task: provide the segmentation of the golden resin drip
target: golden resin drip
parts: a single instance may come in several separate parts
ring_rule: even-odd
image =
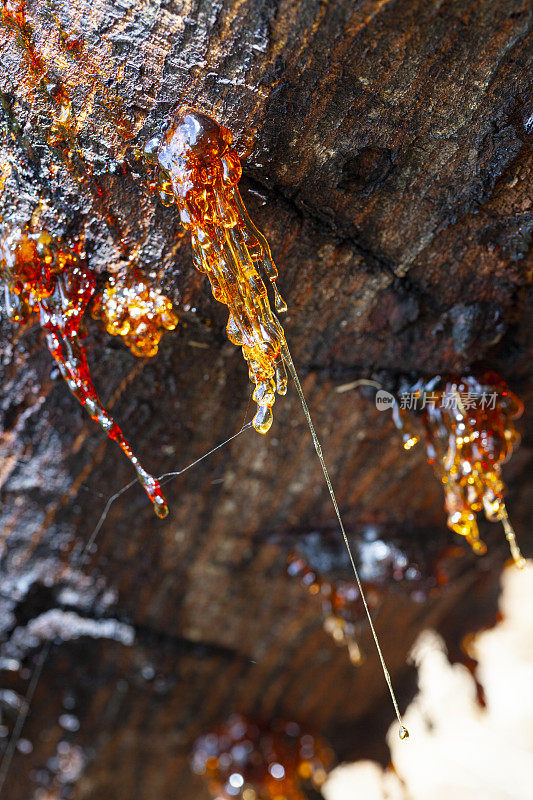
[[[410,396],[417,398],[423,408],[421,416],[425,431],[426,456],[444,488],[448,527],[466,539],[477,554],[485,554],[486,546],[479,536],[477,514],[482,510],[489,521],[501,521],[516,565],[521,568],[525,565],[503,499],[505,488],[502,477],[502,466],[510,457],[521,440],[513,421],[522,415],[523,405],[500,377],[490,372],[479,381],[471,376],[442,381],[430,391],[419,388]],[[410,428],[406,411],[395,405],[393,412],[395,423],[403,432],[404,448],[409,449],[420,439]]]
[[[286,394],[287,380],[281,355],[286,344],[283,328],[271,309],[264,278],[273,286],[276,312],[286,311],[286,306],[276,287],[277,272],[266,240],[250,220],[237,187],[242,172],[239,157],[231,146],[232,134],[209,117],[187,108],[180,114],[161,142],[157,154],[161,198],[166,205],[175,201],[178,207],[182,224],[190,231],[194,266],[208,277],[214,298],[228,307],[227,335],[232,343],[241,347],[249,368],[250,379],[255,385],[253,396],[258,408],[253,420],[254,429],[265,435],[273,421],[272,409],[276,394]]]
[[[121,336],[134,355],[141,357],[152,357],[157,353],[160,340],[165,330],[172,330],[178,325],[178,316],[174,313],[171,301],[152,286],[138,270],[130,268],[126,274],[110,277],[92,309],[92,317],[102,319],[109,334]]]
[[[295,366],[287,346],[285,346],[285,356],[288,367],[296,387],[311,434],[316,452],[319,460],[339,526],[349,557],[352,568],[361,597],[373,639],[377,650],[383,672],[399,724],[399,735],[401,739],[408,738],[409,734],[403,723],[390,676],[372,619],[362,584],[342,518],[335,493],[324,458],[322,448],[318,438]]]

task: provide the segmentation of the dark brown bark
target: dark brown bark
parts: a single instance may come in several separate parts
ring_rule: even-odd
[[[4,153],[16,164],[16,180],[8,179],[1,201],[2,226],[26,224],[39,199],[46,199],[42,224],[59,236],[85,233],[89,264],[102,275],[136,249],[141,267],[160,272],[182,320],[177,332],[166,334],[157,357],[144,363],[89,321],[88,353],[96,385],[146,464],[156,473],[182,468],[240,429],[250,393],[244,362],[224,334],[224,309],[213,301],[206,280],[192,268],[188,238],[180,238],[176,210],[163,208],[147,190],[148,179],[132,150],[167,125],[179,103],[188,102],[216,116],[248,151],[242,183],[245,204],[270,241],[289,308],[284,324],[354,543],[365,525],[373,524],[421,565],[426,588],[444,548],[461,543],[445,527],[442,492],[420,450],[405,454],[388,415],[375,410],[372,392],[335,390],[353,379],[373,377],[394,390],[405,377],[471,370],[482,364],[496,368],[526,402],[522,446],[505,470],[511,514],[527,555],[531,551],[526,525],[531,516],[531,352],[531,98],[527,84],[531,53],[531,8],[527,0],[379,0],[326,2],[54,2],[27,2],[25,36],[5,24],[1,32]],[[284,573],[287,553],[315,530],[341,554],[331,507],[295,391],[276,403],[274,425],[266,439],[249,430],[167,486],[171,515],[157,521],[141,489],[136,486],[112,505],[89,562],[75,571],[68,566],[93,531],[107,498],[132,478],[129,466],[54,375],[53,364],[38,329],[16,331],[2,318],[2,624],[5,655],[23,659],[29,669],[42,644],[27,633],[42,614],[57,609],[60,624],[23,732],[34,748],[31,754],[16,753],[5,791],[10,800],[22,800],[50,780],[59,798],[71,791],[50,760],[61,738],[82,749],[84,768],[72,791],[76,799],[205,797],[205,786],[188,771],[187,756],[193,739],[235,710],[260,718],[291,717],[329,735],[340,758],[383,754],[383,731],[392,719],[382,675],[366,626],[360,630],[365,663],[356,671],[323,631],[320,606]],[[413,687],[406,657],[420,630],[436,625],[456,648],[462,634],[492,621],[506,545],[499,525],[485,525],[489,556],[450,558],[451,582],[418,604],[403,584],[381,586],[382,605],[376,622],[395,685],[405,700]],[[82,181],[46,145],[51,104],[37,88],[42,63],[68,91],[77,123]],[[73,642],[70,611],[87,620],[117,619],[132,627],[133,645],[87,636]],[[23,694],[25,673],[4,671],[1,683]],[[80,730],[65,733],[59,719],[66,713],[77,716]]]

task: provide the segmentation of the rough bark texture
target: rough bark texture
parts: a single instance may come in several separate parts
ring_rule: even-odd
[[[528,258],[533,225],[531,141],[533,101],[526,85],[531,59],[531,6],[527,0],[279,0],[34,2],[24,8],[33,54],[67,90],[79,128],[77,142],[84,178],[79,180],[46,143],[51,105],[36,87],[41,74],[28,54],[28,39],[8,25],[0,30],[4,149],[18,166],[1,196],[3,225],[24,224],[44,197],[43,224],[57,235],[84,233],[90,265],[100,273],[117,268],[135,248],[141,267],[159,273],[183,320],[175,333],[165,335],[157,358],[142,362],[90,321],[88,350],[95,383],[144,461],[156,473],[182,468],[240,429],[250,393],[244,362],[225,336],[225,311],[213,301],[206,280],[192,269],[188,239],[182,238],[175,210],[165,208],[147,191],[148,179],[131,152],[166,124],[183,101],[204,109],[232,130],[246,155],[242,187],[250,213],[270,241],[289,308],[284,324],[354,543],[365,524],[378,524],[383,535],[416,559],[429,586],[445,547],[462,544],[445,527],[442,492],[420,449],[405,454],[388,414],[376,411],[372,392],[335,390],[355,378],[374,378],[393,390],[403,378],[490,366],[498,370],[526,402],[521,449],[505,469],[511,514],[526,553],[533,498],[526,479],[531,466],[531,264]],[[383,734],[392,719],[382,675],[365,625],[359,639],[367,660],[356,671],[323,630],[320,605],[284,572],[287,553],[313,531],[335,537],[332,510],[295,391],[277,402],[274,426],[266,439],[248,430],[166,487],[172,514],[160,522],[136,485],[113,504],[88,562],[74,570],[68,566],[92,533],[107,498],[132,478],[129,465],[90,420],[57,377],[38,328],[18,330],[2,319],[2,625],[4,656],[23,660],[23,670],[2,672],[2,684],[23,695],[34,658],[48,637],[54,640],[22,735],[34,745],[31,754],[17,751],[4,793],[11,800],[25,800],[46,786],[49,798],[205,798],[206,786],[189,772],[188,755],[193,739],[236,710],[263,719],[279,716],[295,719],[329,736],[340,759],[384,755]],[[506,544],[499,525],[482,527],[490,555],[477,559],[466,550],[448,555],[450,581],[417,604],[402,583],[380,587],[382,602],[376,621],[395,686],[406,701],[414,682],[405,658],[421,629],[434,625],[446,635],[454,653],[464,632],[492,623]],[[72,635],[87,623],[120,620],[114,639]],[[70,742],[71,771],[56,754],[59,741]],[[314,563],[327,570],[315,541]]]

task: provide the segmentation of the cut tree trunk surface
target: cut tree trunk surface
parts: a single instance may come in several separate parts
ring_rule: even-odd
[[[288,310],[283,322],[358,558],[369,526],[420,568],[420,582],[382,581],[375,589],[381,603],[375,619],[394,684],[404,705],[415,688],[408,652],[422,629],[436,627],[459,659],[461,636],[495,622],[500,570],[509,554],[500,525],[481,525],[490,553],[476,559],[446,527],[442,491],[419,446],[406,454],[389,414],[376,410],[373,389],[337,390],[360,378],[376,380],[392,392],[414,378],[495,368],[526,403],[520,448],[505,469],[510,513],[526,556],[533,550],[526,526],[533,510],[530,474],[533,425],[531,245],[533,96],[529,92],[532,9],[528,0],[359,0],[144,2],[7,2],[0,28],[2,168],[8,162],[0,209],[3,232],[28,223],[39,203],[42,227],[63,239],[84,235],[88,263],[104,279],[134,254],[139,268],[156,274],[181,319],[175,332],[165,334],[155,359],[138,359],[89,317],[87,351],[95,385],[145,465],[155,474],[182,469],[241,429],[249,409],[250,386],[241,353],[225,337],[226,312],[213,300],[206,278],[195,271],[175,207],[165,208],[149,190],[150,175],[137,156],[146,139],[163,132],[182,103],[204,110],[233,132],[245,162],[241,190],[248,210],[271,244]],[[164,487],[172,512],[158,521],[137,484],[113,503],[86,562],[78,560],[110,496],[133,478],[131,467],[73,398],[55,368],[38,327],[15,327],[3,313],[0,329],[3,427],[1,444],[2,538],[1,619],[2,686],[24,696],[35,660],[52,641],[4,791],[9,800],[73,797],[78,800],[206,798],[206,785],[188,769],[192,742],[236,711],[257,719],[291,718],[329,737],[339,759],[371,756],[387,760],[384,735],[393,715],[367,625],[357,635],[365,660],[356,670],[324,631],[321,604],[285,572],[288,553],[298,548],[324,576],[351,578],[309,432],[294,388],[276,402],[274,424],[266,438],[249,429]],[[69,162],[49,143],[56,85],[68,96],[76,128],[74,157]],[[3,694],[5,732],[13,729],[12,696]]]

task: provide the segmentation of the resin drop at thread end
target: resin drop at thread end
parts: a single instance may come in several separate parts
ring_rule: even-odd
[[[280,294],[275,284],[272,284],[274,289],[275,295],[275,310],[279,313],[283,313],[287,311],[287,304]]]
[[[259,406],[258,410],[253,419],[253,426],[256,431],[262,434],[266,434],[272,425],[273,415],[270,407],[266,406]]]
[[[510,549],[512,558],[515,565],[518,569],[524,569],[526,565],[526,561],[521,552],[516,539],[516,535],[508,517],[507,510],[503,505],[503,515],[501,519]]]
[[[399,737],[402,741],[409,738],[409,732],[407,728],[403,725],[401,725],[399,729]]]
[[[167,506],[166,502],[158,501],[157,498],[153,505],[155,513],[160,519],[164,519],[168,515],[169,511],[168,504]]]
[[[477,539],[471,542],[472,549],[475,554],[479,556],[485,555],[487,551],[487,545],[482,541]]]

